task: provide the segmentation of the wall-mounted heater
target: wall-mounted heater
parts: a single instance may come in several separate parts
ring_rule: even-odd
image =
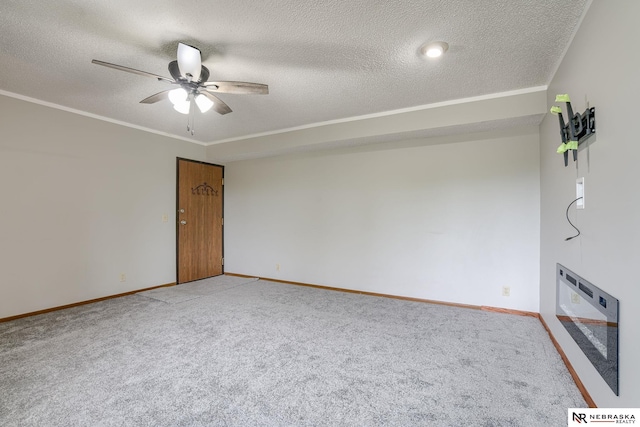
[[[562,265],[557,263],[556,282],[557,291],[556,306],[556,316],[599,373],[615,394],[619,396],[618,379],[618,354],[619,304],[618,300]]]

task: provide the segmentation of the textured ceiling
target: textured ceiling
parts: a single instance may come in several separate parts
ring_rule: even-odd
[[[587,4],[587,0],[414,0],[392,1],[370,0],[265,0],[256,2],[247,0],[185,0],[180,2],[164,0],[56,0],[3,0],[0,4],[0,90],[202,143],[209,143],[351,117],[488,94],[547,85]],[[147,106],[138,101],[167,87],[156,80],[90,64],[93,58],[169,77],[166,65],[175,58],[178,41],[194,45],[202,51],[204,64],[211,70],[210,80],[237,80],[269,84],[270,95],[219,95],[234,111],[222,117],[213,111],[195,116],[195,137],[186,133],[187,117],[174,111],[168,100]],[[429,60],[418,55],[421,44],[438,40],[448,41],[450,49],[440,60]]]

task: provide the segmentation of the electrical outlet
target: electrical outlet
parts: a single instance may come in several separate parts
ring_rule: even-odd
[[[125,273],[121,273],[119,278],[120,282],[126,282],[126,275]]]
[[[278,262],[276,265],[276,271],[280,271],[280,265]]]
[[[510,287],[506,286],[505,285],[502,289],[502,296],[510,296]]]
[[[578,304],[580,304],[580,297],[577,293],[573,292],[571,295],[571,303]]]
[[[168,218],[168,214],[163,214],[162,217],[162,221],[163,223],[167,223],[169,219]]]

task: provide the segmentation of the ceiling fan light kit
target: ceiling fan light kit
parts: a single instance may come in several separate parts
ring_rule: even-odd
[[[140,103],[151,104],[168,98],[176,111],[189,115],[187,131],[194,135],[193,123],[194,103],[203,114],[212,108],[218,113],[222,115],[232,112],[231,108],[213,93],[248,94],[269,94],[268,86],[264,84],[230,81],[208,82],[210,72],[202,63],[200,50],[192,46],[182,43],[178,43],[177,60],[171,61],[167,67],[173,79],[123,66],[93,59],[91,63],[143,76],[150,77],[162,82],[179,86],[178,88],[165,90],[145,98]]]

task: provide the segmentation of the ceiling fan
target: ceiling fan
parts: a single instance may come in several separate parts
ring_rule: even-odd
[[[268,86],[264,84],[232,81],[208,81],[210,72],[201,62],[201,50],[187,44],[179,43],[177,51],[177,60],[170,61],[168,69],[172,79],[151,73],[94,59],[91,63],[143,76],[150,77],[179,87],[172,89],[168,89],[145,98],[139,103],[150,104],[169,98],[177,112],[189,115],[187,131],[194,135],[193,118],[196,105],[202,114],[212,108],[217,112],[223,115],[232,112],[231,108],[213,93],[250,94],[268,94]]]

